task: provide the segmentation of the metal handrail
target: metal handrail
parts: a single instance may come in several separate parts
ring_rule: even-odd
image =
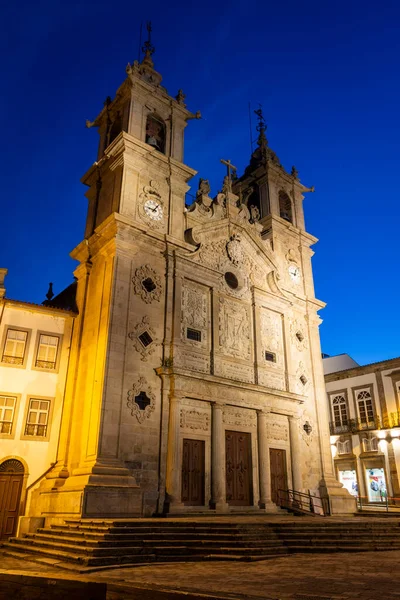
[[[327,497],[322,498],[311,494],[310,492],[306,493],[288,489],[287,490],[279,489],[278,492],[278,500],[279,506],[298,512],[316,515],[317,516],[326,516],[330,514],[329,498]]]
[[[390,507],[396,508],[400,509],[400,498],[396,497],[391,497],[386,494],[381,492],[380,495],[380,500],[374,501],[369,500],[369,496],[364,496],[356,495],[357,507],[358,511],[369,510],[373,508],[384,508],[388,513]]]

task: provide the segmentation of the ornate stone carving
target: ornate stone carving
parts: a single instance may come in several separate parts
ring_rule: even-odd
[[[288,426],[287,422],[279,421],[270,421],[267,425],[267,431],[268,439],[278,441],[285,442],[289,442],[289,437]]]
[[[302,361],[300,361],[296,373],[296,389],[297,393],[306,395],[310,386],[310,377],[304,364]]]
[[[186,282],[184,282],[182,286],[182,298],[181,302],[182,314],[182,320],[188,325],[197,328],[203,329],[208,326],[207,303],[207,296],[204,286],[203,289],[199,286]]]
[[[153,353],[156,347],[156,335],[154,329],[150,325],[150,321],[148,316],[144,316],[141,321],[136,324],[133,329],[128,335],[132,342],[134,347],[141,355],[141,360],[146,361],[149,356]],[[140,338],[147,331],[152,340],[151,342],[146,345],[142,342]]]
[[[210,431],[210,416],[203,412],[198,411],[194,409],[190,410],[186,409],[181,409],[180,414],[180,427],[185,429],[206,431]]]
[[[244,257],[244,253],[243,246],[241,243],[241,238],[239,234],[233,234],[230,240],[226,246],[228,256],[234,265],[239,265],[243,261]]]
[[[315,433],[316,429],[316,426],[313,420],[305,411],[302,416],[298,421],[299,426],[300,434],[304,442],[309,446],[310,446],[314,438]]]
[[[155,410],[155,396],[145,379],[141,376],[136,383],[133,384],[127,395],[127,406],[131,411],[131,415],[136,417],[140,424],[146,419],[150,417],[151,413]],[[149,402],[144,409],[140,408],[140,403],[137,402],[138,396],[142,393],[144,393]]]
[[[275,353],[277,361],[266,366],[282,368],[283,366],[283,348],[282,325],[282,320],[281,315],[266,309],[261,309],[260,313],[261,335],[261,345],[263,356],[266,351]]]
[[[250,322],[249,309],[247,305],[235,301],[220,297],[219,302],[219,350],[224,354],[235,357],[250,360],[251,356]]]
[[[154,301],[160,301],[162,289],[161,278],[151,266],[147,264],[137,268],[133,277],[132,280],[134,287],[135,294],[139,295],[145,303],[150,303]]]
[[[302,351],[308,347],[308,341],[306,333],[307,331],[306,323],[301,321],[300,319],[294,319],[290,324],[290,332],[292,343],[296,346],[299,351]]]
[[[223,414],[222,418],[224,423],[229,426],[242,426],[250,428],[257,428],[257,415],[255,410],[244,409],[240,409],[235,407],[224,407]]]

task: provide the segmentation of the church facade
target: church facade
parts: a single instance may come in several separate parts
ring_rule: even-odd
[[[319,335],[319,310],[325,305],[314,296],[311,246],[318,240],[305,231],[302,202],[305,193],[312,191],[300,182],[295,168],[288,174],[266,142],[264,120],[259,112],[257,147],[243,176],[238,177],[229,160],[221,192],[212,199],[208,180],[201,179],[194,204],[185,207],[185,195],[195,171],[183,163],[184,130],[189,121],[200,116],[187,110],[181,90],[175,98],[168,95],[153,64],[151,43],[147,43],[143,62],[127,66],[127,78],[112,100],[108,98],[99,116],[89,126],[98,128],[100,139],[98,159],[83,177],[89,202],[85,238],[70,255],[80,262],[76,270],[78,315],[75,320],[56,463],[32,495],[29,515],[53,521],[74,517],[127,517],[198,512],[221,513],[240,511],[276,512],[281,490],[309,491],[329,500],[331,514],[354,513],[355,501],[335,478],[330,450],[328,420]]]

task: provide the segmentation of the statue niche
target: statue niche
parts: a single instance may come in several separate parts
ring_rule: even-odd
[[[159,117],[153,113],[147,117],[146,126],[146,137],[145,139],[146,143],[152,146],[157,150],[165,154],[166,128],[164,121]]]

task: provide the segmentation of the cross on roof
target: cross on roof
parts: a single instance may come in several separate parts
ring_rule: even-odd
[[[226,165],[227,169],[227,175],[229,179],[230,181],[231,179],[231,172],[233,171],[237,172],[237,168],[232,164],[230,160],[228,160],[220,159],[220,162],[225,165]]]

